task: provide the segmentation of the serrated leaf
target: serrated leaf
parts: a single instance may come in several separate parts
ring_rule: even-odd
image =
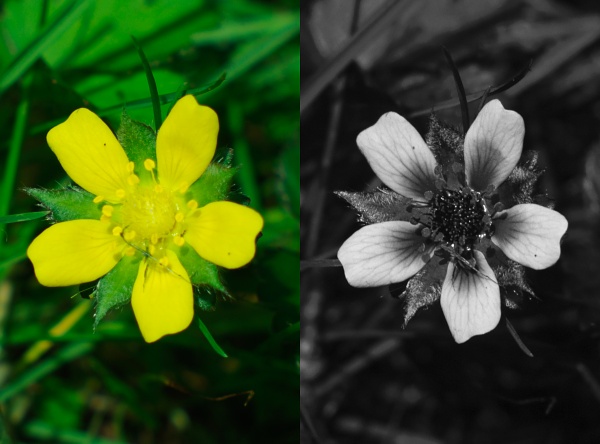
[[[117,133],[117,138],[125,151],[129,160],[134,162],[139,169],[147,158],[156,161],[156,134],[152,128],[142,123],[131,119],[124,109],[122,114],[121,123]]]
[[[57,190],[50,190],[35,188],[28,188],[24,191],[40,202],[42,206],[51,212],[51,219],[56,222],[61,222],[79,219],[99,219],[101,215],[101,210],[98,204],[92,202],[95,196],[88,192],[78,187],[73,186],[69,188]]]
[[[189,245],[183,245],[177,254],[180,261],[186,270],[190,279],[190,282],[195,286],[206,286],[224,293],[226,293],[226,290],[221,281],[218,267],[214,264],[205,260]]]
[[[233,178],[237,171],[236,167],[229,167],[220,163],[212,162],[201,176],[195,183],[191,185],[186,194],[186,199],[195,199],[200,207],[212,202],[225,200],[228,198],[229,192]]]
[[[122,306],[130,301],[134,284],[137,276],[141,258],[134,256],[124,256],[114,268],[105,276],[99,280],[95,293],[96,304],[95,321],[95,328],[99,323],[111,309]]]
[[[445,277],[447,265],[439,265],[440,258],[434,256],[419,272],[408,281],[406,289],[400,298],[404,301],[404,320],[403,324],[405,327],[419,309],[430,305],[436,302],[440,297],[442,284]]]
[[[334,192],[348,202],[359,214],[359,221],[366,224],[380,223],[387,221],[408,221],[413,215],[405,209],[412,200],[402,196],[392,191],[381,189],[373,192],[350,192],[340,191]]]

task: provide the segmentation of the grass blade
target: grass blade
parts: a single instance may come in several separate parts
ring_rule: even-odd
[[[155,124],[155,129],[158,130],[162,124],[162,117],[160,105],[160,101],[157,88],[156,82],[150,66],[146,56],[141,46],[134,36],[130,36],[137,50],[143,66],[146,76],[150,93],[153,108]]]
[[[4,216],[0,216],[0,226],[5,224],[21,222],[34,220],[39,219],[46,216],[50,212],[46,211],[39,211],[37,212],[33,212],[17,214]]]
[[[228,356],[218,344],[217,344],[212,335],[206,326],[203,322],[199,316],[198,319],[198,324],[201,331],[215,352],[226,359]]]
[[[47,48],[71,26],[77,21],[88,6],[90,2],[89,0],[74,0],[59,13],[57,14],[57,18],[46,27],[40,33],[25,49],[20,52],[0,77],[0,95],[19,79],[23,77],[24,74],[42,54]]]
[[[0,390],[0,403],[4,402],[24,390],[32,384],[51,373],[64,364],[88,353],[92,348],[92,344],[85,342],[79,342],[70,344],[59,350],[52,356],[31,369],[8,384]]]

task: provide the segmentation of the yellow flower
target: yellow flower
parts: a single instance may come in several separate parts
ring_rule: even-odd
[[[69,176],[80,186],[94,195],[93,202],[100,210],[98,219],[83,219],[60,222],[43,231],[32,243],[27,252],[40,283],[47,286],[65,286],[94,281],[111,271],[124,258],[136,260],[137,276],[133,285],[131,301],[135,316],[144,339],[151,343],[165,335],[179,332],[188,327],[194,316],[194,298],[190,276],[195,270],[186,270],[180,261],[180,252],[189,245],[204,259],[216,265],[231,269],[247,265],[255,255],[255,241],[264,224],[259,213],[245,206],[226,201],[212,202],[199,207],[190,188],[206,170],[214,156],[219,126],[217,115],[211,108],[199,105],[193,96],[187,95],[177,102],[157,133],[155,157],[135,163],[131,161],[113,133],[97,115],[84,108],[74,111],[66,121],[52,129],[47,136],[48,144]]]

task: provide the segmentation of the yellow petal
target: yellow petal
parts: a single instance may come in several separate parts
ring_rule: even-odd
[[[161,184],[173,190],[185,189],[199,178],[214,156],[219,126],[218,118],[216,114],[211,108],[199,105],[193,95],[187,95],[177,102],[165,120],[158,132],[156,145],[158,166],[158,172]]]
[[[188,275],[175,254],[167,249],[167,266],[160,265],[156,260],[146,260],[141,263],[133,289],[131,303],[141,332],[146,342],[153,342],[168,334],[178,333],[188,327],[192,320],[194,315],[192,287]]]
[[[95,280],[109,272],[118,262],[122,256],[121,251],[126,245],[120,238],[113,235],[109,224],[96,220],[74,220],[55,224],[47,229],[34,239],[27,251],[28,256],[33,264],[36,276],[41,284],[47,286],[65,286],[78,284]]]
[[[187,219],[188,224],[185,239],[197,252],[201,257],[215,264],[229,269],[238,268],[245,265],[252,260],[255,254],[255,241],[256,237],[263,227],[263,217],[253,209],[235,203],[222,201],[210,203],[196,211],[192,216]]]
[[[53,128],[47,135],[47,142],[64,169],[72,180],[88,191],[111,202],[118,202],[117,189],[125,190],[127,186],[128,170],[128,158],[113,133],[99,117],[87,109],[82,108],[73,112],[65,122]]]

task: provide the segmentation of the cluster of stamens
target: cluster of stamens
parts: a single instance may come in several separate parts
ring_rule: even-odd
[[[423,236],[432,240],[437,244],[443,245],[444,249],[451,248],[457,255],[466,256],[482,238],[491,236],[492,224],[484,194],[475,191],[467,187],[456,189],[450,189],[445,187],[434,192],[426,192],[425,197],[427,202],[419,206],[426,210],[418,219],[413,221],[421,224],[420,232]]]
[[[169,262],[165,251],[170,242],[179,247],[185,244],[184,236],[186,231],[185,221],[192,213],[197,212],[198,204],[195,200],[184,201],[183,196],[165,189],[161,186],[156,177],[155,171],[156,165],[152,159],[146,159],[143,164],[145,171],[150,174],[152,181],[141,181],[139,176],[134,173],[135,167],[134,162],[129,162],[127,182],[129,186],[128,190],[121,189],[117,190],[116,195],[121,200],[117,203],[106,204],[101,207],[101,220],[109,222],[113,235],[122,238],[127,246],[122,252],[126,255],[133,256],[138,252],[156,259],[161,266],[167,267]],[[103,196],[96,196],[94,203],[100,204],[106,200]],[[115,245],[123,245],[121,242]]]

